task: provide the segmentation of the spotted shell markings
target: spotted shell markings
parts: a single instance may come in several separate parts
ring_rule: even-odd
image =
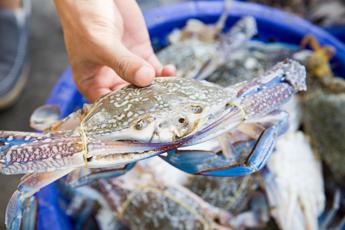
[[[210,205],[182,186],[162,183],[153,180],[148,181],[140,177],[140,180],[138,180],[130,178],[121,178],[109,180],[101,180],[93,187],[100,191],[111,207],[113,212],[119,220],[125,224],[130,229],[218,229],[229,229],[227,228],[221,228],[215,220],[226,223],[229,217],[227,212]]]
[[[83,163],[82,156],[79,156],[73,153],[82,151],[82,144],[74,141],[76,140],[72,139],[70,140],[66,140],[52,141],[43,145],[39,142],[25,143],[25,146],[21,145],[15,146],[9,149],[7,154],[0,157],[0,164],[7,166],[2,169],[4,174],[18,174],[30,172],[45,172],[47,168],[53,170],[59,168],[67,168],[71,165],[75,165],[78,161],[81,166]]]
[[[177,119],[177,123],[181,123],[181,126],[174,127],[178,131],[183,128],[183,123],[190,121],[191,114],[199,114],[200,116],[212,112],[212,107],[217,104],[222,103],[225,105],[226,101],[232,98],[234,94],[214,84],[204,81],[199,81],[184,79],[176,77],[168,78],[156,78],[151,86],[143,88],[138,88],[134,86],[127,86],[104,97],[97,102],[84,120],[85,131],[88,136],[93,135],[105,135],[123,131],[132,132],[139,130],[152,123],[156,126],[164,126],[167,121],[171,126],[171,120]],[[195,119],[194,123],[199,123]]]

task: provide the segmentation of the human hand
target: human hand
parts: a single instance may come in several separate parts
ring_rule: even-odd
[[[175,74],[175,68],[170,65],[163,67],[155,55],[151,46],[150,40],[142,14],[135,0],[55,0],[55,4],[63,27],[66,47],[73,74],[73,78],[78,88],[83,95],[92,102],[96,100],[101,96],[111,91],[128,82],[140,86],[146,86],[150,84],[155,76],[169,76]]]

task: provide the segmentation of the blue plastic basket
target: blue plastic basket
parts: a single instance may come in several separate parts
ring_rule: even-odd
[[[345,25],[343,26],[333,26],[323,27],[323,29],[324,29],[335,37],[339,39],[341,42],[345,43]]]
[[[345,75],[345,46],[330,34],[306,21],[300,18],[278,10],[255,4],[250,3],[234,2],[229,15],[226,26],[228,27],[241,17],[247,15],[254,16],[257,20],[261,40],[273,40],[295,44],[299,44],[301,40],[305,35],[310,34],[317,38],[320,43],[334,46],[337,52],[333,61],[334,69],[339,73]],[[199,1],[197,2],[189,2],[158,8],[145,13],[145,17],[153,44],[157,47],[165,46],[167,44],[166,35],[175,28],[184,26],[187,19],[192,18],[196,18],[208,23],[212,23],[216,21],[223,10],[223,1]],[[38,229],[43,230],[47,229],[54,230],[69,230],[73,228],[68,217],[61,208],[58,201],[59,193],[54,184],[53,184],[41,190],[37,195],[39,208],[38,211]],[[59,81],[52,91],[47,103],[60,105],[63,117],[72,112],[82,105],[84,100],[78,92],[72,80],[71,68],[67,68]]]
[[[345,43],[345,25],[336,25],[334,26],[326,26],[322,27],[322,28],[335,37],[340,41],[344,43]],[[236,1],[247,2],[247,0],[246,0],[238,0]]]

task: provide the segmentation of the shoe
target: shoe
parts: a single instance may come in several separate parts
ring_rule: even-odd
[[[23,0],[21,8],[13,11],[0,9],[0,109],[5,109],[12,105],[17,99],[24,88],[28,74],[27,55],[28,33],[28,25],[31,9],[31,4],[30,0]]]

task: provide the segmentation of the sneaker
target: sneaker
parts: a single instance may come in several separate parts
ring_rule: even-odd
[[[22,8],[14,11],[0,9],[0,109],[4,109],[7,108],[14,103],[24,88],[28,74],[28,66],[26,62],[27,56],[28,32],[28,25],[31,9],[31,5],[30,0],[22,0]]]

